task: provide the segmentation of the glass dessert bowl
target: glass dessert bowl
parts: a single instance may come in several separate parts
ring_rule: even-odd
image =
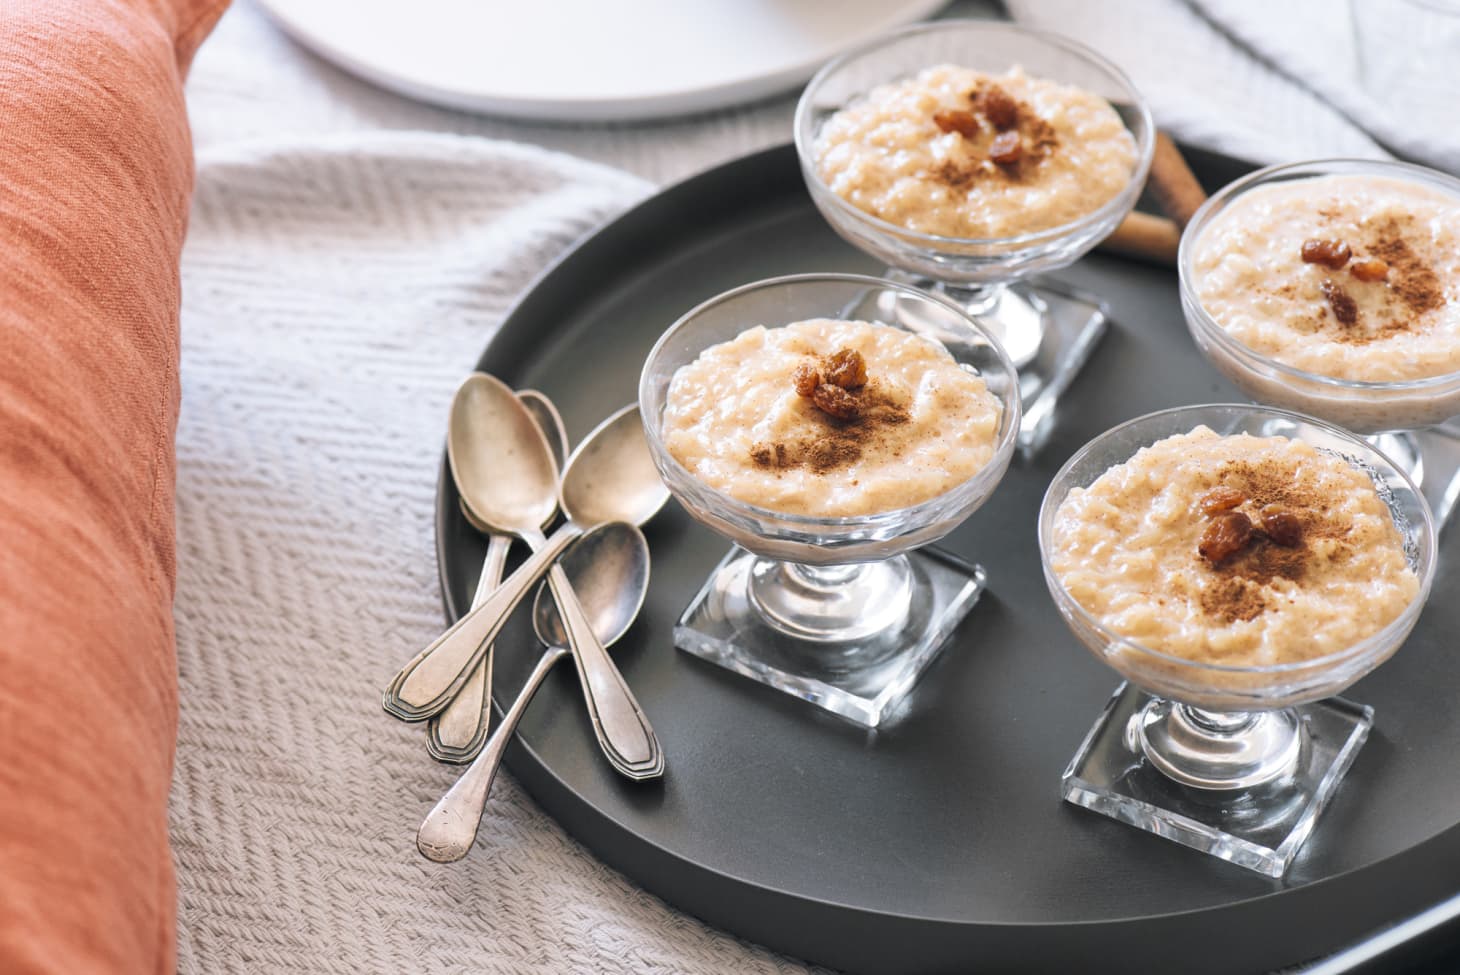
[[[889,277],[944,293],[999,340],[1019,370],[1024,414],[1019,447],[1036,450],[1049,435],[1057,400],[1084,363],[1106,327],[1107,311],[1100,299],[1026,277],[1069,265],[1111,233],[1131,210],[1145,182],[1154,147],[1154,127],[1145,102],[1118,68],[1083,46],[1059,36],[1006,24],[977,21],[943,21],[900,30],[829,63],[809,82],[796,109],[795,140],[804,178],[817,208],[843,238],[890,265]]]
[[[982,569],[925,546],[949,534],[988,498],[1008,468],[1020,419],[1017,373],[996,340],[949,302],[906,285],[857,274],[792,275],[749,284],[702,303],[672,325],[649,353],[641,379],[639,400],[652,455],[668,488],[690,515],[735,544],[679,620],[675,641],[680,648],[873,728],[894,709],[978,598],[986,579]],[[851,413],[832,415],[844,399],[857,406]],[[857,375],[841,376],[848,361]]]
[[[1268,167],[1226,186],[1198,210],[1183,235],[1179,260],[1180,291],[1187,324],[1199,348],[1218,370],[1253,400],[1310,414],[1373,438],[1420,483],[1440,525],[1446,522],[1460,493],[1460,430],[1451,421],[1460,414],[1460,179],[1410,164],[1334,158]]]
[[[1059,611],[1082,644],[1125,678],[1063,774],[1064,799],[1270,876],[1284,874],[1372,727],[1372,709],[1333,697],[1390,657],[1411,632],[1428,596],[1435,569],[1434,525],[1427,503],[1405,473],[1359,437],[1298,413],[1241,405],[1210,405],[1163,410],[1119,425],[1080,449],[1053,479],[1042,505],[1038,533],[1046,582]],[[1246,536],[1223,533],[1246,519]]]

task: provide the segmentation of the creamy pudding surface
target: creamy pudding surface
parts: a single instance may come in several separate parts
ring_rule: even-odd
[[[1267,357],[1308,372],[1351,381],[1388,382],[1422,379],[1460,371],[1460,198],[1422,184],[1388,177],[1352,174],[1316,177],[1257,187],[1241,194],[1212,219],[1195,240],[1190,282],[1201,305],[1214,321],[1242,344]]]
[[[1026,75],[1017,67],[1000,76],[945,64],[925,70],[914,77],[879,86],[829,118],[819,132],[814,149],[816,173],[833,192],[861,210],[884,221],[922,233],[959,238],[1002,238],[1059,227],[1101,208],[1129,185],[1138,159],[1135,140],[1109,102],[1086,90]]]
[[[694,361],[678,369],[670,382],[661,433],[670,455],[704,483],[746,503],[791,514],[819,517],[864,515],[903,508],[934,498],[973,476],[992,460],[1002,407],[982,378],[961,367],[941,344],[898,328],[856,321],[817,319],[776,327],[753,326],[727,342],[705,349]]]
[[[1266,666],[1303,661],[1341,651],[1374,634],[1398,617],[1418,593],[1419,581],[1406,562],[1402,538],[1370,477],[1343,460],[1297,439],[1218,435],[1205,426],[1152,444],[1100,476],[1088,488],[1071,490],[1056,512],[1048,563],[1073,598],[1107,627],[1153,650],[1194,661],[1231,666]]]

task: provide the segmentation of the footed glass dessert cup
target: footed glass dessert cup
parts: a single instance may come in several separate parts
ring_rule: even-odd
[[[1397,462],[1422,489],[1441,528],[1448,522],[1460,493],[1460,371],[1395,383],[1346,380],[1297,368],[1255,351],[1223,328],[1202,305],[1196,290],[1195,257],[1202,234],[1220,214],[1253,190],[1316,177],[1344,175],[1381,177],[1416,183],[1460,198],[1460,180],[1436,171],[1405,163],[1352,159],[1331,159],[1270,166],[1236,181],[1216,193],[1197,211],[1183,234],[1178,262],[1181,298],[1187,325],[1198,347],[1215,368],[1255,402],[1299,411],[1326,420],[1365,436]]]
[[[1059,611],[1082,644],[1125,678],[1062,774],[1062,793],[1065,800],[1271,877],[1282,877],[1342,780],[1373,724],[1373,709],[1333,697],[1390,657],[1410,633],[1426,602],[1435,570],[1435,533],[1429,506],[1407,475],[1366,441],[1328,424],[1288,411],[1230,404],[1176,408],[1139,417],[1107,432],[1080,449],[1054,478],[1041,505],[1039,539],[1046,583]],[[1220,434],[1301,439],[1368,475],[1391,514],[1404,546],[1405,561],[1418,578],[1418,593],[1395,619],[1370,637],[1324,656],[1268,666],[1225,666],[1163,653],[1121,635],[1077,603],[1050,565],[1056,513],[1072,489],[1088,487],[1101,475],[1157,441],[1194,430],[1200,424]]]
[[[651,453],[669,490],[692,517],[734,543],[679,620],[674,637],[679,648],[817,705],[865,727],[875,727],[891,714],[978,598],[986,581],[983,569],[927,547],[953,530],[987,499],[1008,469],[1020,420],[1017,373],[996,340],[949,301],[906,285],[859,275],[813,274],[782,277],[749,284],[704,302],[673,324],[650,352],[640,381],[639,400]],[[845,517],[821,517],[761,508],[710,486],[681,464],[666,447],[663,422],[672,377],[710,347],[730,341],[755,326],[775,327],[823,318],[890,326],[937,341],[964,370],[980,376],[1000,405],[991,459],[969,478],[934,497],[909,507]],[[732,374],[725,381],[727,396],[736,384]]]
[[[1000,342],[1019,370],[1023,417],[1017,445],[1027,454],[1039,450],[1052,431],[1057,401],[1087,360],[1107,326],[1108,309],[1101,299],[1047,280],[1025,279],[1070,265],[1110,234],[1130,212],[1143,188],[1153,155],[1155,128],[1146,103],[1119,68],[1089,49],[1062,36],[1003,23],[949,20],[903,29],[829,62],[808,84],[795,111],[795,141],[803,175],[814,203],[835,231],[852,244],[889,265],[888,277],[947,295]],[[1108,101],[1134,140],[1135,152],[1127,182],[1113,197],[1065,223],[994,237],[959,237],[920,232],[873,216],[836,193],[818,171],[817,147],[827,121],[846,107],[859,104],[871,90],[939,65],[950,65],[998,75],[1018,66],[1029,76],[1083,89]]]

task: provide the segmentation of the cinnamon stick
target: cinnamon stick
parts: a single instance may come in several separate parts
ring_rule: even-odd
[[[1158,132],[1147,187],[1167,216],[1163,217],[1137,211],[1131,213],[1101,245],[1102,249],[1168,266],[1175,266],[1182,230],[1207,197],[1176,144],[1164,133]]]
[[[1181,231],[1173,221],[1164,217],[1133,210],[1100,246],[1102,250],[1166,266],[1175,267]]]
[[[1205,200],[1207,195],[1174,142],[1165,133],[1157,132],[1153,158],[1147,182],[1148,188],[1163,210],[1180,228],[1184,227]]]

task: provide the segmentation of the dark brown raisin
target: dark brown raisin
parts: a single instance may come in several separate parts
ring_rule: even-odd
[[[1342,286],[1329,279],[1325,279],[1320,283],[1320,288],[1336,319],[1343,325],[1354,325],[1358,319],[1358,305]]]
[[[933,123],[944,133],[956,132],[964,138],[972,138],[978,134],[981,128],[978,119],[971,112],[960,110],[954,111],[938,111],[933,114]]]
[[[812,397],[813,404],[824,412],[838,419],[845,420],[855,419],[859,415],[860,407],[856,398],[844,388],[835,385],[824,383],[817,387]]]
[[[983,92],[981,99],[981,109],[992,125],[1001,132],[1014,128],[1019,123],[1019,103],[1001,87],[992,86]]]
[[[1301,248],[1301,257],[1304,262],[1319,264],[1337,270],[1345,266],[1351,257],[1351,251],[1347,244],[1340,240],[1311,238],[1304,241]]]
[[[1390,267],[1385,261],[1375,258],[1371,258],[1355,262],[1349,269],[1352,276],[1361,281],[1368,282],[1375,282],[1384,280],[1387,276]]]
[[[1239,490],[1225,486],[1219,486],[1206,494],[1200,501],[1200,506],[1203,513],[1209,516],[1238,507],[1247,499]]]
[[[1303,531],[1300,519],[1294,514],[1276,505],[1266,505],[1260,513],[1263,530],[1274,543],[1286,547],[1296,547],[1301,543]]]
[[[808,361],[797,366],[793,374],[793,380],[797,393],[803,397],[810,398],[822,381],[820,371],[816,365]]]
[[[1198,549],[1200,555],[1213,563],[1219,563],[1246,547],[1251,538],[1253,526],[1250,519],[1240,511],[1227,511],[1219,514],[1210,522],[1199,540]]]
[[[827,358],[825,365],[827,382],[845,389],[855,389],[867,384],[867,374],[865,360],[857,350],[843,348]]]
[[[989,146],[989,157],[996,163],[1002,165],[1011,165],[1018,162],[1022,154],[1022,145],[1018,131],[1009,131],[996,136]]]

